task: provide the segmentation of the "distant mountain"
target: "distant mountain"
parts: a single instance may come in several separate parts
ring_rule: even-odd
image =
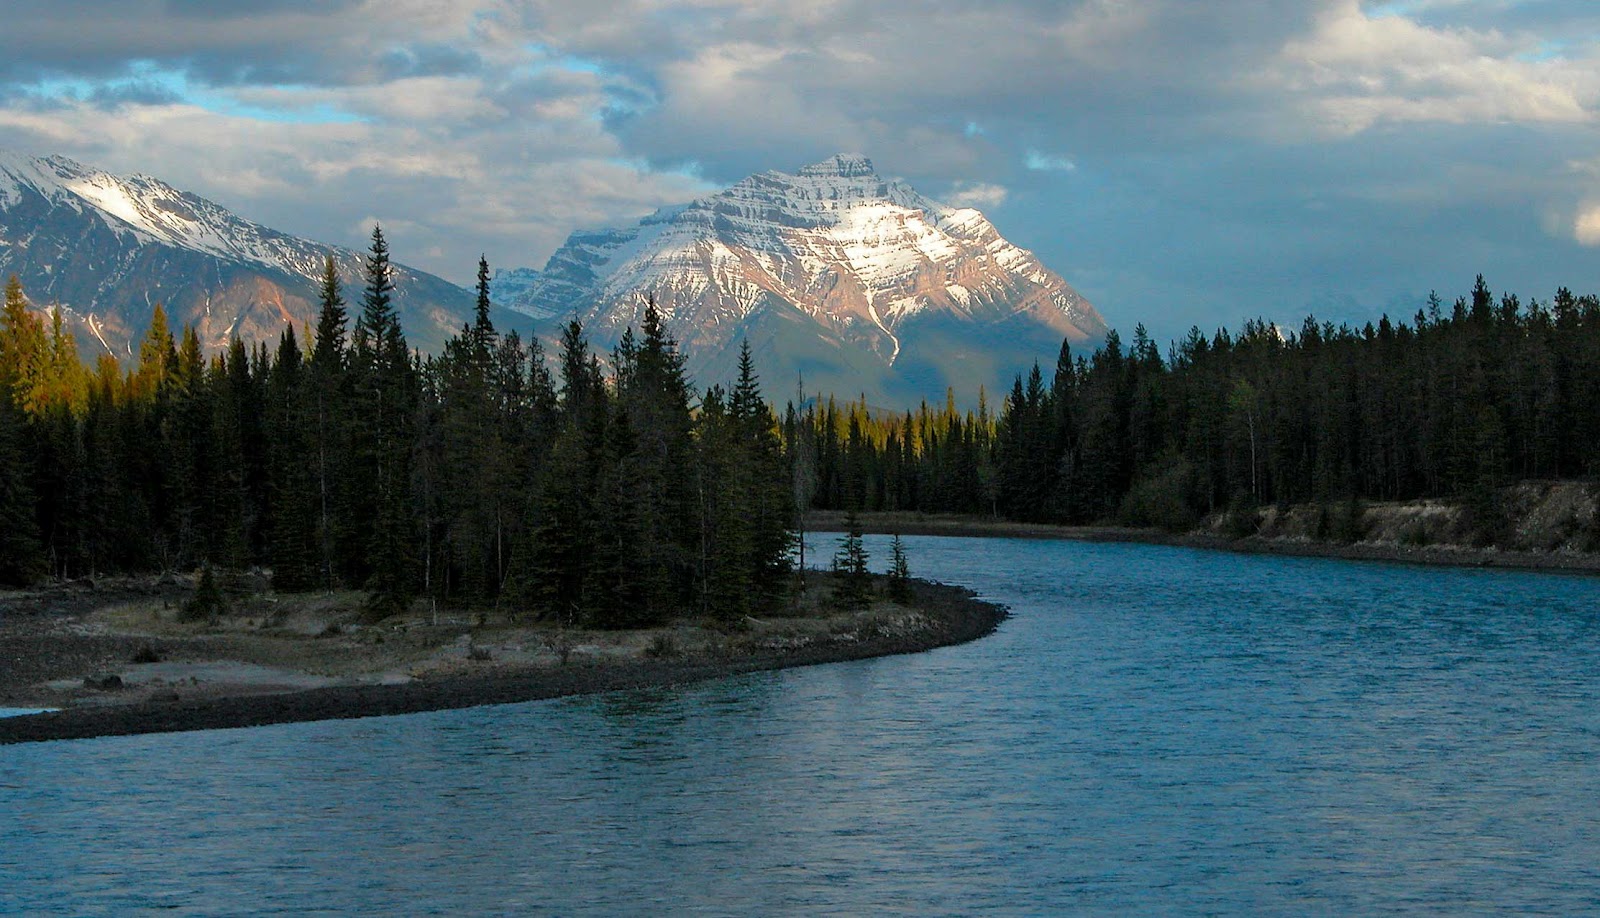
[[[942,397],[947,385],[968,398],[980,383],[994,390],[1037,359],[1051,365],[1064,338],[1085,344],[1103,339],[1107,326],[1093,306],[1032,254],[1006,241],[980,211],[937,204],[899,181],[880,178],[868,159],[842,154],[791,173],[772,171],[753,175],[717,194],[658,212],[629,229],[574,233],[541,271],[511,272],[496,292],[500,302],[543,322],[547,330],[576,317],[602,347],[614,342],[628,326],[638,327],[647,298],[654,297],[688,357],[689,369],[703,385],[730,377],[741,340],[749,339],[770,396],[791,392],[802,373],[808,390],[863,394],[880,403],[901,404]]]
[[[157,302],[164,303],[173,326],[195,323],[207,348],[221,347],[233,334],[248,340],[276,340],[286,325],[314,327],[318,284],[326,255],[334,255],[353,314],[358,312],[364,253],[299,238],[244,220],[219,205],[148,176],[116,176],[58,156],[40,158],[0,150],[0,277],[15,273],[36,306],[59,304],[73,323],[81,348],[87,353],[97,347],[123,356],[135,352]],[[431,274],[397,265],[395,301],[411,344],[433,351],[472,314],[472,294]]]

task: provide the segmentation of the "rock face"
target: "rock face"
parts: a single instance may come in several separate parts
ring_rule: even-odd
[[[86,354],[99,350],[125,356],[136,350],[157,302],[164,303],[173,326],[195,323],[206,347],[219,349],[233,334],[248,340],[275,340],[289,323],[299,329],[315,325],[318,282],[326,255],[334,255],[353,313],[358,307],[364,254],[295,237],[243,220],[219,205],[146,176],[115,176],[58,156],[38,158],[0,150],[0,276],[17,274],[32,302],[42,307],[60,304]],[[396,304],[411,343],[432,350],[472,315],[471,293],[434,276],[400,266],[396,270]]]
[[[1090,344],[1105,336],[1106,323],[1089,303],[1031,253],[1009,243],[978,210],[945,206],[922,196],[902,182],[882,179],[864,156],[839,155],[789,174],[775,171],[754,175],[715,195],[658,212],[631,229],[573,234],[541,272],[520,272],[502,302],[551,326],[576,317],[600,345],[614,342],[628,326],[638,327],[647,299],[654,297],[702,385],[729,377],[740,341],[748,338],[770,395],[789,391],[803,373],[807,390],[857,394],[892,404],[943,397],[946,385],[968,398],[981,383],[992,390],[1038,359],[1052,364],[1063,340]]]

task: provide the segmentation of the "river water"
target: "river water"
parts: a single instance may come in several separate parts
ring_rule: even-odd
[[[1575,914],[1600,910],[1600,579],[1246,556],[1165,547],[987,539],[906,538],[912,572],[970,586],[1014,611],[998,633],[973,644],[916,655],[747,676],[687,687],[400,717],[0,747],[0,914],[466,913],[603,914],[1309,914],[1393,912]],[[867,538],[876,560],[887,555],[885,539]]]

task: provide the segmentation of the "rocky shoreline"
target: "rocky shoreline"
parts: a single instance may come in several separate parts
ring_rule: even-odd
[[[914,626],[866,635],[844,633],[792,647],[722,655],[691,653],[662,658],[587,659],[542,666],[507,664],[434,673],[399,684],[337,685],[282,693],[186,697],[177,693],[162,693],[133,703],[73,707],[41,714],[0,718],[0,744],[165,732],[233,728],[290,722],[392,715],[481,705],[522,702],[609,691],[668,686],[753,672],[916,652],[967,642],[992,633],[1006,615],[1005,610],[962,588],[917,580],[914,585]]]
[[[928,515],[909,513],[863,513],[857,518],[864,533],[886,534],[1069,540],[1091,542],[1122,542],[1166,545],[1253,554],[1325,558],[1455,567],[1486,568],[1600,575],[1600,554],[1559,551],[1532,551],[1450,545],[1409,545],[1385,541],[1365,541],[1349,544],[1289,536],[1249,536],[1234,538],[1208,532],[1173,533],[1157,529],[1110,526],[1059,526],[954,515]],[[842,531],[844,516],[836,513],[812,513],[807,520],[808,532]]]

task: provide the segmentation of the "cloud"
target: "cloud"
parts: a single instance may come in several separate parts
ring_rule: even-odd
[[[1331,130],[1357,133],[1385,123],[1408,122],[1479,123],[1530,122],[1582,122],[1592,120],[1597,84],[1592,72],[1558,59],[1528,60],[1527,53],[1539,47],[1528,39],[1464,28],[1431,28],[1398,15],[1372,16],[1354,0],[1346,0],[1327,9],[1310,34],[1286,44],[1277,63],[1264,72],[1265,78],[1283,83],[1292,94],[1308,100],[1315,118]]]
[[[961,0],[933,5],[861,0],[239,0],[12,1],[0,37],[0,145],[67,154],[117,171],[153,173],[268,224],[330,242],[365,245],[364,218],[383,218],[400,259],[466,282],[481,251],[497,266],[539,266],[571,230],[620,224],[766,168],[791,169],[840,150],[858,150],[923,190],[948,189],[951,202],[1004,210],[1001,231],[1071,278],[1116,322],[1144,317],[1158,336],[1277,308],[1281,321],[1325,290],[1378,303],[1482,270],[1509,283],[1600,285],[1600,271],[1583,258],[1597,219],[1573,201],[1600,201],[1600,180],[1571,162],[1600,162],[1600,8],[1575,0],[1363,4],[1347,0]]]
[[[1591,247],[1600,245],[1600,205],[1590,205],[1580,210],[1573,224],[1573,238],[1582,245]]]
[[[1005,203],[1008,193],[1005,187],[989,183],[981,183],[958,182],[944,198],[945,202],[954,206],[986,209],[999,207]]]

